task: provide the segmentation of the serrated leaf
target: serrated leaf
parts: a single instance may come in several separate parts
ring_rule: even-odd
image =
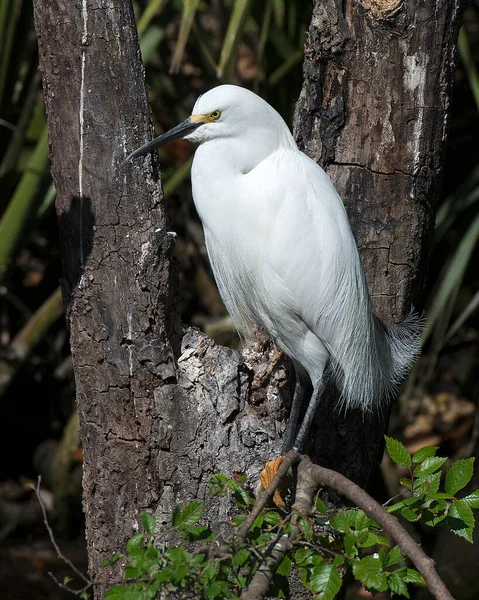
[[[156,529],[156,520],[154,516],[148,513],[143,513],[141,516],[141,520],[143,527],[145,531],[146,532],[153,535],[155,533]]]
[[[362,581],[367,577],[378,574],[381,570],[382,566],[380,559],[371,555],[369,555],[361,559],[360,561],[353,563],[353,574],[357,580]]]
[[[421,494],[423,495],[427,494],[428,495],[436,493],[439,488],[441,476],[440,472],[436,473],[432,473],[428,475],[421,477],[416,478],[413,485],[413,491],[415,495]]]
[[[362,530],[368,528],[376,527],[379,528],[378,524],[368,517],[366,515],[362,510],[355,511],[354,519],[353,524],[354,522],[354,527],[358,530]]]
[[[315,553],[313,549],[307,548],[300,548],[294,552],[294,557],[295,563],[299,566],[304,566],[311,563],[312,558]]]
[[[421,512],[417,512],[410,508],[406,507],[401,510],[401,515],[409,521],[414,522],[418,521],[421,517]]]
[[[288,576],[291,574],[292,570],[292,566],[291,561],[288,557],[289,556],[285,556],[281,562],[277,570],[277,574],[280,575],[284,576]]]
[[[463,502],[473,509],[479,509],[479,490],[476,490],[470,494],[462,499],[462,503]]]
[[[128,588],[124,586],[115,586],[106,591],[105,600],[125,600],[127,591],[128,591]]]
[[[278,525],[281,521],[282,519],[279,513],[275,511],[270,511],[264,514],[264,521],[269,524],[272,525]]]
[[[459,500],[450,505],[448,513],[448,522],[452,531],[457,535],[472,543],[473,539],[472,535],[475,522],[472,510],[468,505],[461,500]]]
[[[383,536],[379,536],[369,531],[365,531],[359,536],[358,545],[362,548],[367,548],[379,544],[385,545],[389,545],[387,540]]]
[[[426,459],[419,465],[414,469],[413,474],[416,477],[422,477],[430,474],[436,471],[443,465],[447,458],[439,457],[431,457]]]
[[[415,569],[407,568],[406,573],[403,578],[406,583],[411,583],[424,584],[424,581],[422,577]]]
[[[140,533],[133,535],[127,542],[127,552],[130,554],[137,552],[141,547],[145,534],[141,533]]]
[[[333,600],[341,587],[342,581],[338,569],[332,564],[323,564],[315,567],[311,576],[310,587],[311,591],[315,594],[319,595],[315,597],[319,600]]]
[[[390,591],[394,594],[405,596],[406,598],[410,598],[407,586],[404,580],[404,576],[403,569],[399,569],[388,574],[387,578]]]
[[[422,463],[425,459],[433,457],[436,453],[439,448],[438,446],[426,446],[417,451],[412,457],[412,461],[415,463]]]
[[[368,576],[364,579],[364,586],[368,589],[372,589],[381,592],[386,591],[388,588],[387,577],[386,573],[383,572]]]
[[[454,495],[468,484],[472,477],[474,464],[474,457],[472,457],[455,461],[447,471],[445,481],[445,492]]]
[[[232,560],[237,564],[241,566],[243,566],[247,561],[251,554],[251,553],[248,549],[242,548],[234,555]]]
[[[399,546],[394,546],[388,553],[386,561],[383,564],[384,567],[387,567],[395,565],[400,563],[404,561],[404,559],[401,553]]]
[[[387,451],[390,457],[397,465],[405,467],[410,467],[412,463],[411,457],[405,446],[399,441],[389,437],[385,436]]]
[[[351,532],[347,532],[344,536],[343,543],[346,555],[352,558],[356,558],[358,555],[358,550],[356,545],[357,541],[356,535]]]
[[[191,527],[197,523],[201,517],[203,513],[204,503],[203,501],[193,501],[185,506],[181,512],[177,520],[177,524],[173,524],[181,530],[185,530]]]
[[[331,516],[329,520],[330,526],[337,531],[344,533],[350,529],[350,524],[347,518],[345,513],[339,513],[339,514]]]
[[[310,519],[302,517],[300,517],[298,521],[298,524],[306,539],[309,540],[313,537],[313,532],[312,523]]]
[[[190,527],[186,533],[186,535],[189,541],[211,541],[214,539],[214,535],[208,526],[203,526],[202,525],[198,526]]]

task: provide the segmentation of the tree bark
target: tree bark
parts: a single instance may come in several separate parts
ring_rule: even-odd
[[[105,4],[98,0],[73,3],[68,0],[33,0],[48,118],[52,171],[57,191],[57,206],[64,271],[62,285],[70,329],[84,457],[84,495],[90,575],[95,583],[95,598],[102,598],[108,582],[121,577],[121,561],[109,569],[99,568],[103,558],[125,549],[126,539],[138,530],[142,511],[155,512],[159,521],[168,521],[174,504],[195,498],[205,498],[211,473],[246,472],[253,487],[263,462],[278,453],[290,392],[288,369],[277,350],[261,335],[241,353],[217,346],[194,328],[182,331],[175,309],[176,275],[172,252],[175,236],[167,230],[156,157],[147,158],[138,165],[119,166],[124,155],[152,138],[153,130],[130,0]],[[384,3],[347,3],[343,14],[341,1],[316,2],[306,50],[305,84],[296,115],[296,133],[301,146],[328,167],[350,209],[378,310],[383,317],[399,318],[426,251],[422,245],[431,232],[433,207],[441,169],[458,12],[455,2],[434,3],[428,8],[399,7],[397,13],[375,14]],[[329,465],[350,474],[352,452],[358,452],[359,463],[378,453],[361,451],[364,432],[353,415],[334,417],[326,450],[320,444],[318,452]],[[227,502],[210,501],[206,517],[218,524],[230,511]],[[351,421],[353,440],[343,443]],[[341,448],[336,461],[329,451]]]
[[[288,381],[281,355],[263,335],[242,354],[216,345],[194,328],[183,332],[175,310],[176,272],[171,256],[175,235],[168,232],[156,157],[148,158],[139,165],[121,167],[122,157],[154,135],[131,1],[121,0],[110,6],[98,0],[84,0],[79,4],[67,0],[35,1],[35,18],[48,119],[51,167],[57,190],[57,209],[64,272],[62,286],[70,332],[84,460],[83,488],[90,575],[95,584],[95,598],[102,598],[107,582],[121,578],[122,561],[107,569],[99,567],[104,558],[125,550],[126,540],[138,530],[142,511],[155,512],[159,521],[169,521],[174,504],[206,496],[211,473],[242,471],[255,483],[262,463],[278,452],[285,417],[284,398]],[[208,505],[210,521],[217,522],[225,516],[229,506]]]
[[[386,323],[400,322],[410,309],[411,300],[420,307],[425,267],[434,224],[435,209],[440,190],[448,124],[448,114],[455,69],[456,45],[461,13],[461,0],[437,0],[415,3],[398,0],[363,0],[359,2],[343,2],[339,0],[315,0],[305,49],[304,84],[295,114],[295,136],[299,146],[329,173],[345,203],[360,252],[375,310]],[[368,484],[372,470],[382,455],[384,434],[387,428],[389,414],[372,415],[369,419],[351,411],[345,416],[334,411],[336,397],[332,394],[321,408],[317,423],[318,432],[313,451],[318,461],[336,469],[363,486]]]

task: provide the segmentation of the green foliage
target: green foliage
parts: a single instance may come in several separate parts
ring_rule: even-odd
[[[425,585],[418,572],[407,565],[399,547],[392,544],[382,533],[381,527],[362,510],[355,508],[329,512],[323,501],[317,496],[311,518],[265,507],[255,519],[244,541],[234,534],[219,541],[208,525],[202,524],[204,503],[198,500],[174,509],[170,526],[158,529],[153,515],[143,514],[141,519],[145,533],[137,533],[128,540],[126,551],[125,582],[110,589],[106,595],[106,600],[140,600],[159,597],[161,591],[176,593],[186,598],[237,599],[248,585],[267,554],[282,535],[289,535],[293,547],[280,561],[270,593],[285,599],[284,579],[296,568],[304,585],[319,600],[333,600],[339,592],[344,576],[349,573],[373,593],[389,591],[393,595],[409,598],[409,585]],[[409,477],[400,480],[404,488],[403,498],[387,506],[389,513],[398,513],[411,522],[419,521],[430,527],[447,527],[457,535],[471,542],[474,525],[473,509],[479,508],[479,489],[461,498],[455,497],[472,479],[474,458],[457,460],[447,469],[441,492],[441,468],[447,459],[436,455],[438,447],[425,447],[411,456],[402,443],[386,437],[386,446],[392,461],[409,470]],[[239,511],[229,522],[233,530],[242,525],[255,502],[245,485],[245,477],[234,479],[220,473],[211,478],[210,492],[215,496],[232,496]],[[183,539],[183,544],[166,546],[165,539]],[[114,564],[120,557],[115,554],[105,565]]]

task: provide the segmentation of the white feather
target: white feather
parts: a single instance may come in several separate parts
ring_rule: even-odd
[[[319,382],[329,361],[345,407],[356,407],[366,411],[379,407],[391,397],[419,351],[420,320],[413,313],[401,325],[385,326],[374,315],[356,245],[343,204],[327,174],[298,149],[284,121],[274,109],[253,93],[238,87],[225,85],[214,89],[198,98],[193,115],[203,115],[219,109],[222,114],[217,122],[202,125],[186,138],[201,143],[195,154],[192,171],[193,198],[204,227],[207,249],[220,293],[236,327],[246,336],[252,323],[262,326],[298,367],[307,372],[314,386]]]

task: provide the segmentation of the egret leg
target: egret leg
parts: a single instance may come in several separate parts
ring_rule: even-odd
[[[295,440],[297,430],[301,411],[306,395],[310,392],[310,385],[309,387],[301,376],[296,370],[296,379],[292,405],[282,448],[282,453],[285,454],[292,449],[294,440]]]
[[[301,452],[307,435],[308,435],[316,411],[327,383],[327,379],[323,373],[323,376],[319,383],[315,386],[299,431],[297,435],[292,449],[298,452]]]

